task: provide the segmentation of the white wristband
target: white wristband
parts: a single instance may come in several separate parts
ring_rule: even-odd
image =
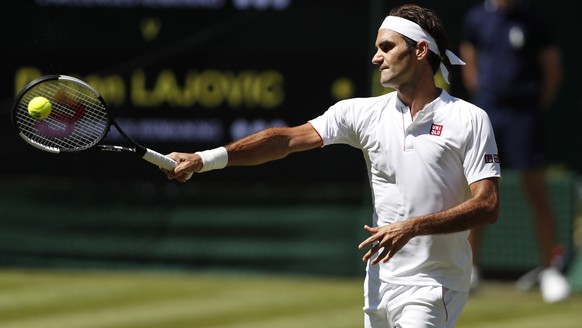
[[[199,173],[217,169],[221,169],[227,166],[228,160],[228,155],[227,151],[225,147],[219,147],[213,149],[194,153],[197,154],[201,157],[203,165],[201,169],[198,171]]]

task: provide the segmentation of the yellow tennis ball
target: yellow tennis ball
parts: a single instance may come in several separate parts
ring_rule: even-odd
[[[28,111],[29,115],[36,119],[41,120],[47,118],[50,114],[52,109],[52,105],[48,99],[44,97],[34,97],[29,103],[28,106]]]

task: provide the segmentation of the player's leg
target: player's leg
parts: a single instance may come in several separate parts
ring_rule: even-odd
[[[387,296],[383,294],[386,290],[386,284],[381,282],[377,275],[378,274],[367,274],[364,284],[364,328],[385,328],[390,327],[388,320],[388,316],[386,306],[386,302]]]
[[[424,328],[435,327],[443,328],[454,327],[468,299],[468,293],[452,291],[440,286],[399,286],[394,292],[389,304],[388,311],[391,324],[389,327]]]

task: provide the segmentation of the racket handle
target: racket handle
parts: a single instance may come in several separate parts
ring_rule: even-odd
[[[155,151],[146,148],[146,152],[143,156],[143,159],[155,165],[163,168],[167,170],[171,170],[175,168],[177,164],[174,160]]]

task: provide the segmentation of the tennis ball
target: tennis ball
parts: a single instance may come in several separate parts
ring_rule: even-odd
[[[29,115],[36,119],[41,120],[47,118],[50,114],[52,109],[52,105],[48,99],[44,97],[34,97],[29,103],[28,106],[28,111]]]

